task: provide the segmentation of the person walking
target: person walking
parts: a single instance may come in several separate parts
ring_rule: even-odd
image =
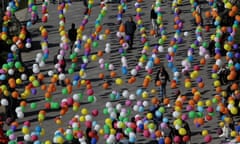
[[[132,48],[133,44],[134,36],[134,34],[136,30],[136,23],[134,22],[132,17],[130,16],[128,20],[128,21],[125,22],[124,27],[125,25],[125,30],[127,37],[127,43],[128,43],[130,48]]]
[[[167,81],[170,81],[169,75],[167,71],[165,70],[164,66],[161,66],[158,71],[156,76],[155,81],[156,85],[159,86],[160,92],[160,97],[163,101],[163,98],[167,97],[166,96],[166,89]]]
[[[84,15],[88,14],[89,9],[88,6],[88,0],[83,0],[83,5],[85,6],[85,10]]]
[[[75,25],[73,22],[70,30],[69,28],[68,35],[71,42],[70,49],[70,53],[72,53],[72,49],[76,40],[77,34],[77,28],[76,30]]]
[[[154,6],[153,4],[150,12],[150,16],[152,24],[152,30],[156,31],[155,32],[154,37],[158,36],[158,31],[157,18],[157,14],[154,8],[156,7]]]

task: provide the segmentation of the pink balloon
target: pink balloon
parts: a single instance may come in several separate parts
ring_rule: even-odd
[[[211,142],[212,138],[211,135],[207,135],[204,137],[204,141],[207,143]]]
[[[181,137],[179,136],[175,136],[174,139],[175,144],[176,143],[180,143],[181,141]]]
[[[90,121],[86,121],[85,124],[86,127],[91,128],[92,126],[92,122]]]
[[[73,105],[74,100],[72,99],[74,98],[71,97],[67,98],[67,103],[69,106]]]
[[[97,109],[93,109],[95,110],[91,110],[93,111],[91,112],[93,116],[97,116],[99,112],[98,111]]]
[[[93,95],[94,93],[93,89],[88,89],[87,91],[87,95]]]
[[[31,126],[30,121],[25,121],[24,124],[25,126],[30,127]]]
[[[131,106],[132,103],[131,100],[126,100],[125,103],[126,106]]]
[[[143,136],[146,137],[150,137],[150,132],[148,130],[144,130],[143,132]]]

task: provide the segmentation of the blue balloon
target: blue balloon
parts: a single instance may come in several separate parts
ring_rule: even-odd
[[[35,140],[33,144],[41,144],[41,141],[37,140],[36,141]]]
[[[128,71],[126,67],[122,67],[122,73],[123,75],[127,75]]]
[[[144,107],[143,106],[139,106],[138,112],[139,110],[140,114],[142,112],[144,112]]]
[[[240,125],[237,125],[239,126],[235,126],[237,127],[235,128],[237,132],[240,132]]]
[[[97,139],[96,138],[92,138],[91,140],[91,144],[96,144],[97,143]]]
[[[203,112],[204,110],[205,109],[201,106],[198,106],[197,109],[199,112]]]
[[[141,96],[142,92],[143,92],[141,88],[139,88],[138,90],[137,88],[136,94],[137,96]]]
[[[155,111],[155,116],[159,118],[163,115],[162,114],[160,111]]]
[[[144,129],[144,125],[142,123],[138,125],[139,129],[142,130]]]
[[[235,66],[235,67],[237,71],[240,70],[240,63],[236,63]]]
[[[189,57],[188,55],[188,60],[191,62],[193,62],[194,59],[192,55],[190,55]]]
[[[165,144],[164,140],[165,139],[161,137],[158,141],[158,144]]]
[[[167,117],[164,117],[163,120],[164,123],[168,123],[169,121]]]
[[[136,138],[134,137],[129,137],[129,142],[134,143],[136,142]]]
[[[41,132],[42,128],[40,126],[36,126],[35,129],[36,132]]]
[[[174,65],[172,62],[168,62],[168,68],[172,68]]]

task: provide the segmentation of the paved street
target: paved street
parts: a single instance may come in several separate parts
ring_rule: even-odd
[[[174,77],[174,75],[172,67],[167,60],[167,53],[171,50],[170,45],[171,39],[175,36],[174,23],[174,15],[171,9],[171,2],[164,0],[161,7],[163,22],[163,26],[166,32],[166,40],[162,45],[163,50],[157,51],[156,56],[161,60],[160,64],[154,64],[152,69],[153,73],[148,74],[145,68],[147,61],[151,58],[153,50],[158,46],[160,37],[155,37],[149,34],[151,29],[150,10],[151,6],[155,1],[153,0],[143,0],[139,5],[142,11],[141,13],[142,23],[146,30],[146,38],[149,45],[148,49],[141,41],[141,36],[140,29],[136,29],[134,44],[132,49],[128,49],[125,57],[127,62],[127,74],[123,74],[122,65],[123,58],[118,50],[122,47],[119,43],[119,39],[116,35],[119,29],[117,18],[119,3],[108,3],[106,15],[101,20],[102,29],[100,33],[102,37],[106,29],[110,29],[110,34],[103,38],[93,41],[99,45],[90,49],[91,53],[89,57],[87,67],[84,72],[85,76],[79,80],[80,86],[73,86],[71,94],[64,94],[66,87],[58,85],[56,91],[52,93],[52,101],[59,103],[64,99],[66,100],[76,94],[83,95],[79,103],[80,105],[79,110],[75,111],[69,105],[69,109],[65,115],[61,116],[62,124],[56,124],[56,118],[59,118],[59,110],[48,110],[43,121],[39,124],[38,115],[40,110],[45,110],[46,101],[45,98],[45,92],[38,86],[36,95],[31,94],[27,99],[28,104],[24,112],[25,117],[17,120],[19,124],[16,134],[19,140],[23,140],[23,136],[21,129],[25,121],[29,120],[31,123],[30,131],[34,131],[36,126],[40,125],[46,131],[45,135],[39,137],[39,141],[53,140],[54,132],[59,128],[67,129],[70,119],[77,115],[82,116],[81,110],[87,109],[90,115],[93,110],[99,110],[98,116],[91,118],[104,129],[104,124],[109,115],[103,113],[106,108],[106,103],[110,102],[114,108],[117,104],[122,104],[122,107],[131,112],[129,118],[133,117],[138,114],[144,117],[146,115],[151,104],[151,99],[159,95],[158,88],[154,82],[156,75],[157,69],[160,65],[164,65],[170,76],[171,81]],[[40,72],[45,75],[44,84],[48,87],[51,82],[51,77],[48,75],[50,70],[55,73],[53,61],[53,57],[59,50],[61,39],[59,32],[59,27],[58,4],[49,3],[48,12],[49,17],[47,23],[38,22],[28,28],[32,35],[32,48],[28,51],[22,52],[22,57],[25,65],[31,69],[36,59],[37,54],[42,52],[40,43],[43,39],[39,30],[42,25],[48,31],[48,40],[49,56],[46,61],[45,66],[40,68]],[[188,50],[196,39],[195,32],[196,27],[193,21],[193,17],[191,11],[191,6],[188,0],[183,0],[182,4],[178,6],[181,11],[180,18],[183,22],[183,28],[180,34],[183,43],[179,43],[172,63],[181,76],[178,77],[177,88],[170,88],[170,81],[167,86],[167,96],[170,100],[171,106],[174,106],[175,99],[173,92],[177,89],[181,90],[182,95],[186,96],[187,100],[184,104],[182,113],[189,114],[186,110],[187,101],[193,98],[192,87],[198,87],[196,80],[192,80],[192,84],[191,88],[185,88],[185,82],[186,76],[182,74],[182,61],[188,57]],[[201,95],[200,101],[206,102],[207,99],[211,100],[216,93],[211,76],[211,72],[212,66],[215,62],[214,56],[207,59],[205,65],[200,65],[199,60],[205,56],[199,56],[199,49],[195,48],[191,71],[196,64],[200,66],[199,75],[205,84],[204,88],[197,88]],[[198,127],[194,124],[193,119],[188,119],[189,124],[192,131],[191,143],[194,144],[204,143],[204,138],[201,134],[202,130],[207,130],[212,137],[212,144],[218,144],[225,138],[219,138],[216,131],[219,126],[219,117],[217,111],[210,121],[205,121],[203,125]],[[72,23],[75,23],[77,28],[81,25],[84,18],[83,14],[85,10],[82,1],[74,0],[65,13],[65,30],[70,29]],[[87,42],[83,40],[79,52],[76,54],[78,59],[74,73],[70,74],[68,73],[71,68],[72,64],[69,51],[66,52],[65,57],[67,59],[66,76],[73,82],[76,77],[82,74],[81,68],[84,62],[84,45]],[[82,37],[89,37],[95,30],[96,20],[101,12],[101,8],[97,0],[95,0],[88,21],[82,34]],[[131,77],[131,71],[136,68],[142,55],[143,49],[147,50],[146,54],[147,58],[143,67],[137,73],[135,82],[131,84],[127,83]],[[136,10],[135,5],[137,0],[129,0],[126,11],[123,15],[123,23],[127,20],[129,16],[133,16],[135,21]],[[150,143],[152,137],[146,138],[141,133],[137,133],[136,144],[145,143]],[[202,41],[209,42],[209,37],[216,31],[212,27],[208,33],[203,27],[202,37]],[[174,108],[172,107],[166,107],[166,111],[163,116],[168,118],[172,123],[174,119],[173,114]],[[27,20],[31,17],[27,10],[22,10],[15,15],[22,20]],[[144,101],[149,102],[142,112],[134,111],[134,105]],[[90,80],[94,93],[88,96],[88,92],[84,84],[85,80]],[[210,6],[204,1],[200,3],[203,17],[205,21],[204,11],[210,10]],[[151,77],[151,81],[147,87],[143,88],[143,82],[146,76]],[[116,73],[116,77],[112,78],[110,74],[109,65],[113,66]],[[104,135],[98,134],[99,138],[98,143],[101,144],[105,143]],[[38,5],[39,17],[42,18],[41,9],[41,3]],[[106,44],[110,44],[110,52],[106,54]],[[124,90],[129,92],[129,98],[123,96]],[[81,122],[80,130],[85,131],[84,122]],[[106,89],[103,88],[103,84],[107,82],[110,86]],[[99,59],[105,60],[101,68],[99,63]],[[103,56],[99,58],[99,51],[103,51]],[[132,104],[126,105],[126,101],[130,100]],[[36,104],[36,107],[31,108],[31,104]],[[95,100],[92,101],[90,96],[94,96]],[[98,78],[101,73],[104,78]],[[216,104],[213,105],[215,112]]]

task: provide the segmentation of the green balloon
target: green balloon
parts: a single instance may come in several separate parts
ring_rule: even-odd
[[[105,134],[109,134],[110,133],[110,129],[108,125],[105,124],[104,127],[104,132]]]
[[[201,112],[197,112],[197,116],[198,118],[202,118],[204,114]]]
[[[68,94],[68,92],[67,88],[63,88],[62,91],[63,96],[64,95]]]
[[[59,109],[60,108],[60,104],[57,102],[51,102],[50,104],[50,108],[53,109]]]
[[[88,102],[92,102],[90,103],[94,102],[95,99],[94,96],[88,96]]]
[[[202,46],[205,48],[207,48],[208,47],[208,43],[207,42],[203,42]]]
[[[9,68],[13,68],[14,66],[14,62],[8,62],[8,66]]]
[[[213,117],[214,115],[215,117],[215,113],[213,111],[212,113],[208,113],[209,115]]]
[[[34,102],[30,104],[30,108],[32,109],[36,109],[37,108],[37,104]]]
[[[37,11],[37,6],[33,5],[32,8],[33,11]]]
[[[77,65],[75,64],[77,63],[72,63],[71,66],[72,69],[75,69]]]
[[[212,101],[215,105],[218,101],[216,98],[213,98]]]
[[[52,98],[45,98],[45,101],[50,102],[52,101]]]
[[[74,73],[74,69],[73,68],[69,68],[68,71],[69,74],[73,74]]]
[[[3,63],[2,68],[8,70],[9,69],[9,65],[8,64],[4,64]]]
[[[99,44],[97,43],[99,42],[94,41],[92,45],[94,47],[92,48],[97,48]]]
[[[6,135],[9,136],[12,134],[13,134],[13,130],[9,129],[8,131],[7,129]]]
[[[34,87],[39,87],[40,84],[38,80],[34,80],[32,83]]]
[[[15,63],[15,67],[18,69],[22,67],[21,63],[18,61],[16,62]]]
[[[109,70],[109,64],[107,63],[104,64],[106,70]]]
[[[103,111],[104,116],[105,115],[110,114],[108,112],[108,108],[104,108]]]
[[[161,107],[158,109],[162,114],[165,113],[165,108],[164,107]]]
[[[83,95],[84,94],[80,93],[77,95],[79,96],[79,100],[82,100],[83,99]]]
[[[66,138],[67,141],[72,141],[73,139],[73,135],[71,134],[66,134],[65,138]]]
[[[112,93],[109,95],[109,96],[111,100],[115,100],[116,99],[116,95]]]
[[[194,111],[190,111],[188,114],[189,118],[194,119],[196,116],[196,112]]]

